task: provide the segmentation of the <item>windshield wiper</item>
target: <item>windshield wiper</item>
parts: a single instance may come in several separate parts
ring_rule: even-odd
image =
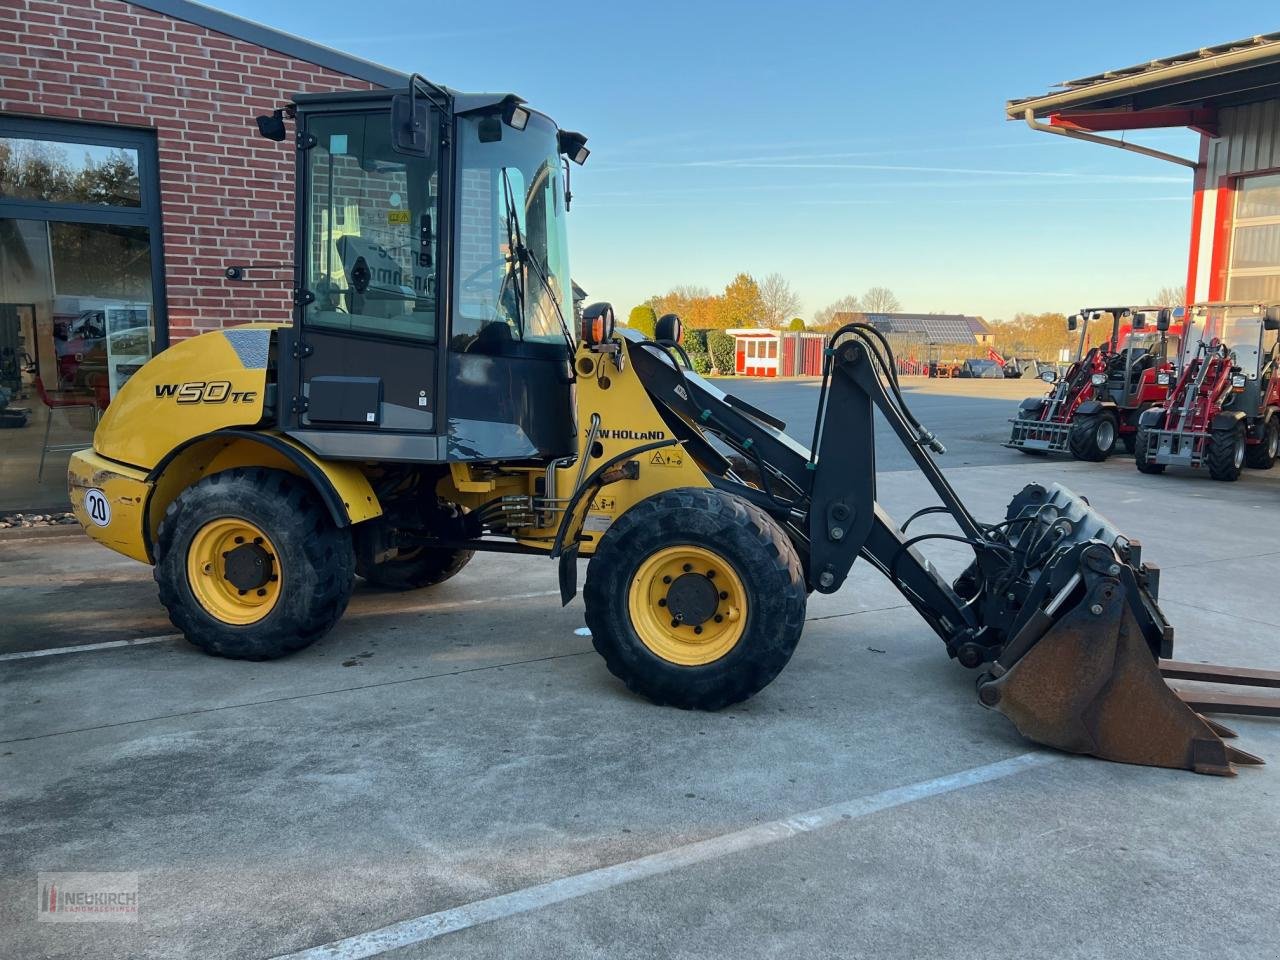
[[[525,311],[523,278],[516,269],[517,265],[530,267],[553,305],[571,358],[575,349],[571,330],[565,318],[554,288],[537,258],[525,245],[515,212],[514,192],[505,166],[502,171],[504,191],[507,207],[507,228],[509,248],[512,252],[508,275],[513,281],[513,289],[519,303],[517,320],[523,340]],[[504,289],[507,282],[504,277]]]
[[[514,194],[507,168],[502,166],[501,173],[506,211],[506,228],[508,244],[508,269],[499,290],[498,300],[501,303],[510,282],[515,301],[514,311],[519,339],[523,341],[525,334],[525,309],[523,276],[520,269],[528,255],[525,251],[515,206]]]

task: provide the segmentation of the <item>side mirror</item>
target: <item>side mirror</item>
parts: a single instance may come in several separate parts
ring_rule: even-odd
[[[677,314],[669,313],[659,318],[656,322],[654,340],[660,343],[680,343],[682,336],[682,322]]]
[[[1147,314],[1144,312],[1136,312],[1132,314],[1131,329],[1136,330],[1141,330],[1146,328],[1147,320]]]
[[[1280,330],[1280,305],[1274,305],[1266,308],[1264,316],[1264,329],[1273,331]]]
[[[1166,306],[1159,311],[1156,322],[1156,327],[1159,332],[1167,332],[1170,328],[1172,316],[1172,310]]]
[[[1039,374],[1039,378],[1046,383],[1052,384],[1056,382],[1058,378],[1056,371],[1052,369],[1046,369]]]
[[[1078,329],[1081,318],[1079,314],[1074,314],[1067,317],[1067,331],[1072,332]]]
[[[415,95],[412,87],[410,94],[400,94],[393,97],[391,107],[391,143],[394,150],[399,153],[418,156],[425,156],[429,154],[430,142],[428,126],[429,112],[429,103]]]

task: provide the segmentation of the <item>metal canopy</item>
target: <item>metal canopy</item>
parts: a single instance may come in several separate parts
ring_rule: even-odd
[[[1023,120],[1030,109],[1036,118],[1051,118],[1055,124],[1093,130],[1210,125],[1216,108],[1280,98],[1280,33],[1270,33],[1064,82],[1055,90],[1038,96],[1009,100],[1005,108],[1009,119]]]

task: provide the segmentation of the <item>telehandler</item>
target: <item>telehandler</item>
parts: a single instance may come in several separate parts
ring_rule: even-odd
[[[1182,327],[1171,323],[1173,311],[1168,307],[1094,307],[1068,317],[1068,331],[1080,330],[1076,359],[1045,396],[1026,398],[1011,422],[1011,438],[1005,445],[1031,455],[1069,453],[1078,460],[1099,462],[1108,458],[1119,440],[1130,454],[1134,449],[1139,414],[1163,402],[1168,392],[1170,341],[1176,355]],[[1089,321],[1111,317],[1110,337],[1094,346],[1088,346]],[[1155,332],[1148,330],[1148,321],[1155,320]]]
[[[962,666],[981,669],[978,696],[1038,742],[1116,760],[1226,774],[1257,759],[1224,743],[1225,729],[1205,719],[1163,682],[1161,670],[1199,677],[1207,668],[1169,666],[1173,633],[1157,604],[1158,570],[1143,561],[1141,548],[1063,486],[1026,485],[997,523],[972,517],[931,457],[943,446],[906,408],[888,342],[870,325],[850,323],[830,340],[811,447],[790,439],[780,421],[695,375],[681,357],[679,318],[664,316],[652,340],[616,326],[609,304],[592,304],[573,329],[566,229],[570,161],[586,160],[585,141],[512,95],[462,95],[415,76],[406,90],[301,96],[258,122],[264,136],[284,141],[292,119],[297,162],[292,324],[246,323],[177,343],[130,378],[102,418],[91,449],[73,455],[68,482],[75,515],[96,540],[154,567],[161,600],[186,639],[211,654],[248,659],[277,658],[315,642],[342,616],[357,575],[384,588],[421,588],[454,576],[477,550],[556,558],[563,601],[577,595],[577,559],[590,557],[582,599],[594,646],[624,684],[659,704],[714,710],[752,696],[782,671],[801,637],[808,593],[839,590],[859,555],[893,581]],[[910,535],[877,506],[872,414],[878,408],[942,501],[920,512],[949,514],[959,532]],[[916,548],[937,537],[966,544],[975,556],[961,577],[948,583]],[[228,266],[228,279],[247,280],[265,265]]]
[[[1190,337],[1174,383],[1164,404],[1144,412],[1139,419],[1135,458],[1138,471],[1158,475],[1169,465],[1206,468],[1213,480],[1237,481],[1244,466],[1265,470],[1274,466],[1280,442],[1280,306],[1249,302],[1218,302],[1192,305],[1190,330],[1200,327],[1196,338]]]

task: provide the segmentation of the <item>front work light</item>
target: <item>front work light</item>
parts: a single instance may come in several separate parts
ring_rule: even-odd
[[[586,146],[587,138],[580,133],[574,131],[558,130],[558,144],[559,152],[567,157],[578,165],[584,164],[590,152]]]
[[[1108,378],[1105,373],[1096,373],[1091,376],[1091,381],[1094,386],[1104,386]]]
[[[504,102],[502,118],[505,124],[522,132],[527,126],[530,116],[529,110],[522,106],[518,97],[510,96]]]
[[[581,339],[589,347],[597,347],[612,340],[615,332],[616,321],[613,306],[607,302],[596,302],[584,308],[581,325]]]

